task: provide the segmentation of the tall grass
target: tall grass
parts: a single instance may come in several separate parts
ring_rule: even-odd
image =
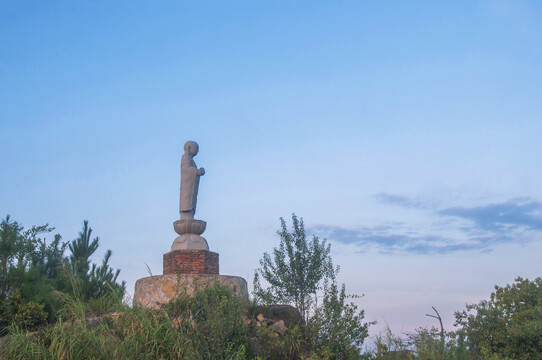
[[[32,333],[13,327],[9,330],[11,334],[0,349],[0,358],[13,359],[60,359],[64,360],[95,359],[124,359],[128,360],[159,359],[227,359],[238,360],[247,358],[246,344],[246,331],[238,302],[228,289],[217,285],[203,290],[190,297],[182,297],[166,309],[161,311],[138,308],[126,308],[120,312],[104,316],[91,320],[87,318],[89,305],[71,297],[66,298],[61,318],[55,324]]]
[[[264,321],[259,327],[253,320],[248,327],[243,320],[242,309],[237,299],[230,289],[218,284],[198,291],[191,296],[182,296],[158,310],[131,308],[121,303],[118,298],[112,297],[99,298],[89,302],[84,302],[76,297],[61,293],[57,294],[63,305],[56,323],[31,333],[14,325],[10,327],[10,335],[0,342],[0,359],[26,360],[33,359],[45,360],[114,359],[127,360],[174,359],[237,360],[258,358],[250,346],[257,338],[258,354],[264,359],[293,359],[306,358],[310,355],[312,359],[326,359],[326,355],[317,356],[302,335],[299,325],[294,323],[283,336],[269,329]],[[447,334],[444,348],[439,334],[431,329],[422,329],[405,337],[395,334],[389,328],[372,340],[373,347],[360,354],[353,354],[336,357],[342,359],[390,360],[466,360],[466,354],[463,339],[451,337]],[[116,312],[99,315],[112,309]]]

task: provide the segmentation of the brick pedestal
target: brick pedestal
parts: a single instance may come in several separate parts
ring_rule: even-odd
[[[219,254],[205,250],[175,250],[163,255],[163,274],[219,274]]]

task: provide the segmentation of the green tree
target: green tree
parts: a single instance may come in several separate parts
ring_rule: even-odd
[[[262,267],[255,272],[254,291],[255,296],[265,299],[269,302],[292,304],[299,310],[303,319],[308,320],[309,311],[315,303],[317,290],[321,289],[324,278],[334,276],[335,271],[330,256],[330,246],[325,239],[321,240],[314,235],[311,242],[307,239],[302,218],[298,219],[296,215],[292,214],[293,231],[289,232],[284,218],[280,218],[281,230],[277,232],[281,239],[279,248],[273,248],[273,257],[265,252],[260,263]],[[270,284],[269,289],[263,289],[260,284],[260,276]]]
[[[303,342],[306,353],[314,358],[337,359],[355,359],[360,357],[361,346],[368,335],[368,328],[372,323],[364,323],[364,310],[358,311],[357,306],[346,299],[356,297],[347,295],[344,284],[339,288],[335,280],[339,269],[334,267],[330,254],[331,248],[325,239],[321,240],[315,235],[310,242],[306,236],[303,221],[292,214],[293,230],[289,231],[283,218],[280,218],[281,229],[278,233],[281,239],[279,247],[273,249],[273,257],[266,252],[260,263],[262,267],[255,272],[254,285],[254,294],[257,299],[262,299],[268,303],[287,303],[295,305],[305,321]],[[264,290],[260,283],[260,276],[268,282],[270,286]],[[324,295],[321,305],[317,304],[318,295]]]
[[[360,352],[364,341],[368,336],[368,327],[377,322],[364,323],[364,310],[359,311],[356,305],[351,302],[347,303],[347,298],[359,298],[360,296],[347,295],[344,284],[339,288],[334,278],[325,281],[324,290],[323,304],[317,308],[314,315],[309,321],[309,328],[312,333],[310,337],[313,344],[312,345],[319,357],[327,359],[354,359],[361,358]]]
[[[89,286],[83,282],[88,281],[88,273],[90,269],[90,258],[98,248],[99,244],[99,238],[97,237],[91,240],[92,229],[88,225],[88,221],[84,220],[82,232],[79,232],[79,237],[71,241],[68,246],[70,253],[69,260],[69,264],[74,276],[80,279],[82,287]]]
[[[51,291],[55,289],[53,284],[55,280],[48,276],[59,263],[62,255],[54,254],[46,243],[39,235],[54,230],[47,225],[36,226],[26,229],[16,221],[12,221],[9,215],[0,222],[0,331],[13,322],[24,327],[31,328],[43,323],[52,311],[50,300]],[[53,242],[53,247],[59,247],[60,237],[58,234]]]
[[[53,279],[58,278],[59,272],[61,268],[65,250],[68,244],[67,242],[61,242],[62,238],[60,234],[55,234],[53,241],[48,244],[45,239],[37,239],[35,250],[32,254],[32,264],[38,267],[41,274]]]
[[[83,224],[83,228],[78,237],[70,242],[68,246],[70,253],[69,259],[66,264],[65,271],[74,294],[82,299],[87,300],[93,298],[97,298],[114,291],[121,300],[124,293],[125,287],[125,282],[117,283],[117,280],[120,270],[113,271],[108,262],[112,254],[112,250],[107,250],[105,254],[101,265],[91,264],[91,257],[99,247],[99,238],[97,237],[91,240],[92,228],[89,227],[87,219]]]
[[[50,295],[56,291],[75,293],[85,300],[96,299],[108,294],[112,303],[121,301],[124,294],[125,282],[116,283],[120,270],[114,271],[108,264],[112,252],[107,250],[101,265],[91,264],[90,257],[98,248],[99,238],[91,239],[91,230],[86,220],[79,237],[70,243],[62,242],[59,234],[54,235],[54,241],[48,242],[42,235],[55,230],[47,224],[26,229],[8,216],[0,222],[0,331],[13,322],[26,327],[31,327],[44,322],[44,314],[52,321],[56,315],[56,310],[60,309],[61,301],[56,297]],[[66,257],[64,253],[69,244],[70,257]],[[70,280],[66,282],[66,274]]]
[[[10,216],[8,215],[1,221],[0,226],[0,299],[6,299],[10,291],[10,269],[12,265],[12,262],[16,255],[17,242],[20,231],[24,228],[15,221],[11,221]]]
[[[537,278],[533,281],[517,277],[514,284],[503,287],[495,286],[495,291],[491,293],[489,301],[484,300],[477,304],[467,305],[465,310],[456,313],[456,326],[460,327],[459,333],[465,336],[468,349],[469,357],[473,359],[538,359],[542,358],[542,278]]]
[[[1,221],[0,226],[0,299],[6,299],[13,290],[21,288],[27,283],[32,283],[39,276],[55,272],[54,268],[58,265],[62,256],[63,247],[60,244],[60,235],[56,235],[52,244],[53,248],[47,246],[45,240],[38,236],[43,233],[49,233],[55,229],[46,224],[39,226],[33,226],[29,229],[25,230],[23,226],[16,221],[11,221],[10,216],[8,214],[5,219]],[[55,247],[58,248],[61,247],[60,254],[51,250]],[[30,274],[31,279],[27,279]]]

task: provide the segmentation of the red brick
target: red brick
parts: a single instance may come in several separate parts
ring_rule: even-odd
[[[205,250],[175,250],[163,255],[163,274],[219,274],[219,254]]]

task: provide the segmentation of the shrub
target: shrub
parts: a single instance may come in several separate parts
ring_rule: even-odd
[[[27,329],[32,330],[45,323],[47,319],[47,315],[44,309],[44,305],[32,301],[24,302],[21,297],[20,291],[17,289],[10,294],[6,300],[0,300],[0,326],[5,330],[5,328],[11,325],[17,326],[23,329]]]
[[[465,336],[470,358],[477,359],[504,359],[508,358],[522,360],[542,358],[542,278],[537,278],[533,281],[517,277],[514,284],[503,287],[495,286],[495,290],[490,296],[490,300],[484,300],[477,304],[467,305],[466,310],[456,313],[456,325],[460,326],[459,334]]]
[[[308,325],[311,344],[313,349],[313,353],[323,358],[334,359],[355,359],[360,358],[361,348],[368,335],[368,326],[376,322],[368,323],[364,323],[364,310],[358,311],[355,304],[346,302],[348,297],[345,290],[344,283],[339,291],[336,283],[333,278],[331,283],[326,283],[324,289],[324,296],[322,306],[318,307],[314,315],[310,320]]]

